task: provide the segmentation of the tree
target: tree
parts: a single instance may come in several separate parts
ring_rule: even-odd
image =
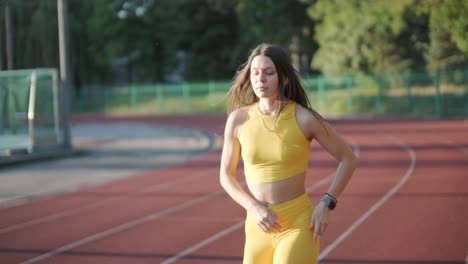
[[[239,40],[238,45],[233,52],[235,58],[238,65],[245,60],[249,50],[263,42],[275,43],[284,47],[290,51],[294,63],[297,69],[303,73],[310,72],[309,68],[310,58],[316,46],[310,36],[314,24],[307,14],[308,1],[289,0],[285,1],[259,0],[257,1],[239,0],[236,6],[236,11],[239,23]]]
[[[224,79],[232,75],[234,68],[231,62],[231,52],[237,43],[237,22],[233,7],[236,1],[194,0],[189,1],[179,0],[172,1],[159,1],[153,10],[153,23],[158,25],[159,30],[155,32],[159,37],[164,46],[164,53],[166,64],[166,71],[170,72],[183,65],[184,77],[189,80]]]
[[[465,15],[468,14],[468,3],[465,1],[454,0],[446,1],[437,0],[431,2],[429,6],[430,14],[430,45],[426,55],[428,62],[430,68],[446,69],[460,66],[468,63],[468,17]]]
[[[178,0],[148,1],[138,0],[117,1],[103,0],[95,3],[89,23],[89,53],[95,54],[95,61],[98,67],[103,73],[111,71],[111,63],[125,73],[129,76],[127,81],[146,82],[165,81],[171,73],[178,71],[187,80],[225,78],[233,73],[233,67],[229,62],[231,49],[236,43],[236,18],[232,8],[234,1],[194,0],[190,1]],[[107,75],[111,79],[116,77]]]
[[[14,68],[19,69],[45,67],[57,67],[58,63],[58,53],[55,51],[58,50],[57,15],[57,10],[54,0],[32,1],[19,0],[15,1],[9,1],[1,2],[2,12],[0,12],[0,19],[3,23],[5,19],[3,9],[7,4],[10,8],[13,27],[12,36],[14,45]],[[5,48],[4,43],[1,48]],[[2,27],[5,26],[1,23]]]
[[[415,67],[424,65],[423,49],[421,48],[427,40],[427,30],[424,26],[424,17],[414,12],[414,8],[418,3],[412,0],[383,1],[379,0],[332,0],[330,1],[319,1],[308,9],[309,15],[317,21],[315,38],[320,46],[312,62],[312,66],[317,68],[327,75],[358,73],[379,73],[398,72],[409,67]],[[413,31],[416,26],[417,30]]]
[[[463,0],[440,0],[435,2],[432,9],[431,18],[431,26],[435,27],[438,25],[444,30],[449,33],[451,38],[457,46],[464,54],[468,56],[468,2]]]
[[[87,34],[89,43],[86,45],[88,56],[92,56],[95,68],[101,79],[111,82],[117,79],[117,84],[123,84],[129,82],[149,82],[157,80],[162,76],[162,71],[159,70],[164,63],[161,59],[160,49],[157,46],[159,42],[157,37],[153,32],[158,32],[158,26],[153,24],[151,14],[148,10],[152,8],[153,1],[143,1],[139,0],[127,1],[101,0],[93,3],[90,19],[88,18],[85,34]]]

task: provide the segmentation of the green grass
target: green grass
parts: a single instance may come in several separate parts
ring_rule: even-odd
[[[312,92],[308,94],[312,107],[326,117],[361,116],[389,116],[412,117],[441,118],[466,118],[466,108],[468,103],[463,86],[458,87],[441,87],[440,108],[438,112],[434,87],[425,87],[412,90],[411,98],[407,98],[405,89],[394,89],[383,91],[379,99],[377,92],[369,88],[362,89],[354,88],[351,93],[347,90],[337,90],[329,91],[321,95],[317,92]],[[213,93],[206,95],[189,96],[185,97],[181,94],[175,94],[158,97],[155,91],[145,90],[134,95],[124,90],[117,90],[113,93],[75,98],[73,107],[75,112],[95,112],[113,115],[148,115],[171,114],[212,113],[225,113],[226,105],[225,91]]]

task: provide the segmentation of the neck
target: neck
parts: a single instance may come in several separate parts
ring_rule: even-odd
[[[278,104],[280,103],[278,100],[274,99],[267,98],[263,98],[259,100],[258,105],[258,109],[262,114],[269,115],[275,115],[278,110]]]

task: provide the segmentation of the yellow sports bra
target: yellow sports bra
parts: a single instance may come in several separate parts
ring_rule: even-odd
[[[299,127],[296,120],[295,114],[296,102],[290,101],[285,107],[281,113],[277,122],[275,116],[262,114],[258,109],[258,103],[252,105],[249,109],[247,119],[240,129],[239,136],[239,140],[241,147],[241,153],[244,166],[244,173],[247,178],[260,182],[274,182],[279,181],[306,171],[307,167],[310,144]]]

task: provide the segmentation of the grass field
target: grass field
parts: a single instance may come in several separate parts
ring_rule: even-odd
[[[322,93],[315,91],[308,94],[313,107],[325,116],[332,117],[355,116],[394,116],[430,118],[468,118],[468,102],[465,86],[441,85],[439,95],[433,86],[412,87],[409,94],[405,88],[393,88],[379,93],[376,89],[362,88],[357,87],[349,90],[342,89],[330,90]],[[226,109],[226,91],[194,94],[188,96],[181,93],[163,96],[159,96],[153,89],[141,89],[137,92],[122,89],[102,94],[97,94],[74,98],[74,112],[86,112],[103,113],[111,115],[142,115],[208,113],[223,113]]]

